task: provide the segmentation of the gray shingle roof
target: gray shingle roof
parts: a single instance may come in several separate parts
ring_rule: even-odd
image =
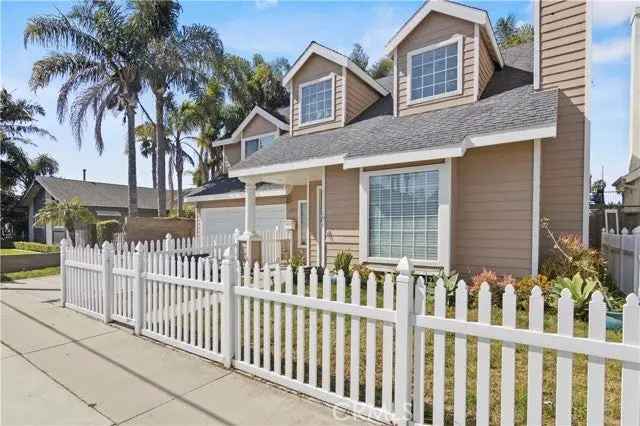
[[[124,185],[76,180],[47,176],[37,176],[36,180],[51,196],[58,200],[69,200],[77,196],[83,205],[91,207],[101,207],[128,208],[128,187]],[[157,209],[157,190],[145,187],[137,187],[138,208],[143,209]],[[166,198],[169,200],[169,191]]]
[[[237,178],[230,178],[226,176],[221,176],[212,180],[204,185],[193,190],[188,195],[188,197],[192,197],[210,195],[217,195],[229,193],[244,193],[245,184]],[[280,185],[265,183],[260,183],[256,186],[258,191],[262,190],[279,189],[283,187]]]
[[[532,84],[533,77],[530,71],[532,60],[532,45],[530,43],[504,50],[505,67],[495,72],[480,100],[475,103],[401,117],[393,117],[391,95],[379,100],[354,121],[345,127],[324,132],[295,136],[284,135],[275,143],[233,166],[231,170],[236,170],[341,155],[350,158],[418,150],[459,144],[468,136],[481,135],[495,132],[554,125],[557,118],[557,91],[534,91]]]

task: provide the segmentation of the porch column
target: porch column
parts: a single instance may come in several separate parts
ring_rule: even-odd
[[[259,235],[255,232],[256,198],[256,182],[251,179],[242,180],[245,184],[245,228],[244,233],[238,238],[239,249],[238,253],[242,262],[248,262],[252,265],[256,262],[261,263],[261,244]]]
[[[243,236],[245,238],[253,236],[255,233],[255,221],[256,199],[256,183],[252,181],[245,181],[245,230]]]

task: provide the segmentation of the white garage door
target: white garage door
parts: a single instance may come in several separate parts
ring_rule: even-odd
[[[235,229],[244,232],[244,207],[226,207],[224,208],[206,208],[201,210],[202,231],[202,235],[207,235],[225,233],[233,233]],[[256,206],[256,231],[267,230],[273,230],[278,225],[282,230],[283,222],[286,217],[286,208],[284,204],[278,205]]]

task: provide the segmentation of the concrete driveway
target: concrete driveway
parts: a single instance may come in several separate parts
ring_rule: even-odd
[[[129,329],[104,324],[59,306],[59,277],[47,277],[0,285],[0,350],[1,412],[0,425],[110,425],[115,424],[138,425],[256,425],[260,424],[291,425],[355,424],[360,422],[340,414],[336,418],[331,408],[288,392],[251,377],[227,370],[216,364],[142,338],[134,337]]]

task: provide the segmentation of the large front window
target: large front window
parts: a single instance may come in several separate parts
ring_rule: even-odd
[[[333,118],[333,75],[319,81],[302,85],[300,89],[300,124],[308,124],[329,120]]]
[[[374,258],[397,259],[405,256],[412,259],[432,261],[438,260],[439,170],[427,170],[414,172],[383,175],[374,175],[369,177],[368,209],[368,256]]]
[[[460,74],[461,68],[461,41],[455,41],[446,43],[437,47],[430,47],[409,53],[410,91],[410,102],[416,102],[459,93],[461,88]]]

